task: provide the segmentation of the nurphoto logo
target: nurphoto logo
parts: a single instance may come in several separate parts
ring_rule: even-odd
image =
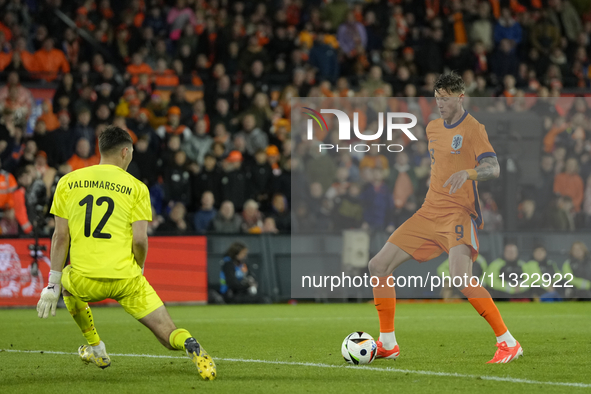
[[[384,119],[386,119],[386,136],[388,141],[393,140],[393,130],[400,130],[412,141],[418,140],[409,129],[413,128],[417,123],[417,117],[411,113],[399,112],[378,113],[378,129],[376,133],[372,134],[368,134],[364,133],[359,130],[359,117],[358,112],[353,112],[353,129],[349,117],[345,112],[335,109],[321,109],[320,112],[308,107],[303,107],[303,113],[311,117],[307,122],[307,140],[314,140],[314,134],[313,130],[315,121],[321,129],[328,132],[328,126],[326,121],[322,114],[332,114],[337,117],[338,125],[338,137],[339,141],[351,141],[351,129],[357,139],[364,141],[374,141],[382,136],[384,129]],[[389,152],[399,152],[403,150],[403,146],[399,144],[354,144],[342,146],[331,144],[319,144],[319,151],[335,149],[337,151],[344,150],[360,152],[368,152],[372,146],[376,146],[379,152],[382,146]],[[402,119],[410,119],[411,123],[395,123]]]

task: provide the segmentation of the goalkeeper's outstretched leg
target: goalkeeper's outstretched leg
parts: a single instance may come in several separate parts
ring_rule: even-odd
[[[216,367],[214,361],[191,334],[187,330],[180,328],[176,328],[165,307],[161,306],[143,318],[138,320],[151,330],[163,346],[172,350],[184,350],[188,356],[196,366],[201,377],[205,380],[214,380],[217,375]]]

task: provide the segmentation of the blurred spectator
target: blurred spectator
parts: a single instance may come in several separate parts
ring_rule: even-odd
[[[394,228],[393,215],[394,204],[391,190],[389,189],[384,181],[384,170],[379,168],[374,168],[371,172],[371,181],[365,185],[361,193],[360,198],[364,208],[363,218],[364,220],[363,227],[371,229],[392,232]]]
[[[92,154],[91,147],[89,140],[85,138],[81,138],[77,141],[74,155],[66,162],[70,167],[72,171],[94,165],[99,164],[100,159],[95,155]]]
[[[567,288],[567,297],[572,297],[589,298],[591,295],[591,259],[589,250],[583,242],[577,240],[571,247],[569,254],[569,258],[564,263],[562,267],[562,271],[565,280],[569,280],[571,274],[573,279],[570,283],[572,284],[573,288]]]
[[[320,148],[319,143],[310,144],[309,157],[305,164],[307,178],[310,183],[319,182],[323,190],[326,190],[332,183],[334,175],[336,172],[336,166],[330,156],[325,152],[320,152]]]
[[[499,45],[504,39],[509,40],[510,46],[513,51],[521,42],[522,38],[522,28],[520,24],[514,19],[509,8],[502,8],[500,17],[494,29],[494,40],[495,44]]]
[[[181,112],[181,123],[188,124],[188,123],[192,109],[192,105],[186,98],[186,87],[183,85],[179,85],[174,87],[169,103],[169,107],[178,107]]]
[[[548,154],[544,154],[541,158],[540,165],[540,171],[541,175],[539,184],[536,188],[536,205],[543,211],[547,206],[553,194],[555,177],[554,163],[555,165],[554,157]]]
[[[156,133],[161,139],[165,139],[169,135],[179,135],[186,140],[190,139],[191,135],[190,129],[186,126],[180,123],[181,117],[181,111],[179,107],[174,106],[167,109],[167,122],[156,129]]]
[[[435,29],[429,29],[425,31],[424,43],[422,44],[420,49],[417,53],[416,59],[421,73],[425,74],[433,72],[436,73],[440,73],[443,69],[444,49],[444,32],[440,27]]]
[[[47,133],[46,126],[44,120],[38,119],[35,124],[34,133],[32,137],[36,144],[39,151],[43,151],[47,157],[53,157],[54,146],[55,144],[51,135]],[[55,163],[51,162],[52,167]]]
[[[95,132],[94,128],[90,124],[92,116],[91,112],[89,107],[84,107],[80,109],[77,115],[77,121],[73,128],[74,137],[75,141],[79,139],[86,139],[90,144],[90,149],[93,153],[95,150]]]
[[[519,61],[516,54],[513,50],[511,42],[509,39],[502,39],[497,50],[494,54],[491,60],[491,71],[496,77],[498,81],[502,81],[506,74],[516,77],[518,73],[518,67]]]
[[[575,42],[579,33],[583,28],[581,19],[573,5],[567,0],[549,0],[548,3],[550,7],[548,15],[551,22],[556,26],[560,26],[561,32],[570,42]]]
[[[157,161],[154,160],[154,152],[149,149],[150,143],[150,136],[146,135],[140,137],[134,148],[133,157],[133,162],[137,163],[140,173],[138,178],[149,186],[156,182],[158,169],[157,166]]]
[[[361,192],[360,186],[356,183],[349,183],[346,194],[342,195],[337,195],[334,200],[334,211],[333,215],[334,228],[338,231],[348,229],[360,228],[363,222],[363,206],[359,197]]]
[[[254,162],[248,166],[247,170],[248,186],[248,196],[260,203],[269,203],[269,198],[268,193],[271,189],[271,183],[273,179],[272,167],[267,161],[267,152],[271,146],[266,150],[261,149],[257,151],[254,156]],[[276,151],[278,149],[274,147]]]
[[[8,108],[15,111],[15,117],[25,120],[31,113],[33,105],[33,97],[30,90],[21,85],[19,75],[17,72],[13,71],[8,74],[6,85],[0,88],[0,109]]]
[[[271,216],[267,217],[265,220],[269,218],[273,218],[274,223],[273,223],[276,228],[276,232],[287,233],[291,233],[291,213],[288,208],[287,204],[287,200],[285,196],[280,194],[274,194],[272,201],[272,211]],[[269,232],[264,230],[263,230],[263,232]]]
[[[391,185],[393,192],[394,209],[402,209],[405,205],[410,196],[411,196],[416,192],[418,184],[417,177],[412,167],[409,163],[409,156],[403,151],[396,154],[395,158],[395,162],[391,171],[390,174],[389,184]]]
[[[172,135],[167,136],[165,149],[161,151],[160,156],[161,161],[160,166],[165,168],[174,163],[174,157],[177,152],[181,150],[181,135],[172,134]]]
[[[66,162],[74,153],[74,148],[75,146],[74,141],[76,141],[74,130],[70,126],[70,115],[65,111],[61,111],[58,115],[60,126],[50,134],[54,144],[53,158],[50,155],[50,162],[52,161],[58,165]]]
[[[389,166],[388,160],[385,155],[379,152],[377,148],[373,147],[369,150],[368,154],[364,155],[359,164],[359,170],[362,171],[367,168],[372,169],[376,168],[380,168],[384,170],[388,170]],[[408,162],[408,158],[405,153],[401,152],[406,156]],[[395,156],[398,157],[398,154]]]
[[[203,193],[201,200],[201,208],[195,213],[194,218],[194,228],[196,232],[200,234],[204,234],[210,227],[212,222],[217,214],[217,210],[214,208],[214,196],[209,190]]]
[[[332,200],[338,197],[346,195],[349,185],[348,178],[349,180],[349,169],[345,167],[339,167],[336,172],[335,181],[328,189],[325,194],[328,199]]]
[[[318,69],[318,77],[322,79],[326,79],[334,83],[339,75],[338,54],[334,47],[325,43],[325,34],[321,31],[316,37],[314,44],[310,51],[310,65]]]
[[[228,100],[224,98],[218,98],[216,101],[215,110],[216,110],[214,115],[212,118],[211,124],[214,125],[214,129],[219,124],[223,124],[226,131],[233,131],[234,127],[231,121],[233,117],[229,111],[230,107]]]
[[[21,232],[25,234],[30,234],[33,230],[33,226],[29,218],[29,213],[27,209],[27,203],[26,198],[27,190],[33,183],[34,179],[30,169],[25,166],[19,168],[17,171],[17,180],[18,186],[13,195],[14,201],[14,209],[15,217],[19,225]],[[33,211],[34,213],[34,206]]]
[[[473,97],[486,97],[487,93],[486,92],[487,86],[487,82],[485,78],[481,75],[480,75],[476,77],[476,87],[473,91],[471,95]]]
[[[42,114],[37,118],[37,122],[43,122],[45,128],[49,133],[55,130],[60,126],[59,120],[57,116],[54,112],[52,102],[47,99],[42,101]]]
[[[481,196],[481,206],[483,221],[487,222],[486,229],[488,231],[497,231],[502,230],[502,217],[498,210],[497,204],[494,200],[492,193],[488,192],[483,192]]]
[[[575,215],[572,198],[568,196],[560,196],[554,198],[546,212],[544,223],[545,228],[556,231],[575,231]]]
[[[586,187],[585,192],[585,197],[583,205],[584,219],[586,229],[587,228],[591,228],[591,174],[587,179]]]
[[[64,73],[70,72],[70,66],[64,54],[61,50],[54,48],[54,38],[46,38],[43,42],[43,47],[34,53],[35,59],[35,64],[33,69],[28,71],[38,72],[42,79],[49,82],[55,80],[57,77],[59,72]]]
[[[542,296],[542,298],[559,297],[564,294],[564,290],[561,286],[554,288],[553,284],[557,282],[555,279],[555,273],[561,273],[556,263],[548,258],[546,248],[542,245],[536,245],[533,250],[531,259],[526,263],[529,272],[533,273],[533,275],[538,274],[529,280],[537,280],[539,275],[539,282],[535,283],[541,287],[531,287],[530,294],[536,296]],[[544,287],[544,283],[549,283],[550,284]]]
[[[213,143],[213,139],[208,133],[206,119],[200,119],[195,124],[193,132],[187,136],[185,136],[182,145],[182,150],[186,153],[189,160],[202,165],[205,155],[209,152],[210,148]]]
[[[247,200],[244,204],[242,215],[242,230],[244,233],[257,234],[261,234],[263,225],[262,220],[262,215],[259,209],[259,205],[253,200]]]
[[[261,232],[264,233],[268,233],[275,234],[279,233],[279,231],[276,225],[276,222],[274,217],[270,216],[271,217],[266,217],[263,221],[263,226]]]
[[[247,73],[253,63],[257,60],[263,61],[263,64],[268,64],[269,60],[269,56],[267,52],[264,47],[260,44],[259,39],[255,36],[257,35],[253,35],[248,39],[248,43],[246,47],[242,52],[238,60],[238,69],[244,73]]]
[[[503,256],[489,263],[487,271],[491,273],[493,280],[486,278],[492,296],[501,298],[513,294],[525,293],[528,289],[524,287],[514,286],[509,286],[508,281],[520,278],[521,274],[524,273],[523,267],[526,263],[519,258],[519,251],[517,245],[512,242],[507,242],[504,247]],[[503,277],[506,278],[504,282],[500,279]]]
[[[246,178],[244,170],[242,167],[242,154],[238,151],[234,150],[229,153],[222,163],[223,174],[220,181],[220,192],[222,200],[229,200],[233,202],[235,206],[241,207],[247,199],[246,192]]]
[[[536,201],[532,199],[526,199],[519,204],[518,211],[518,222],[517,227],[519,230],[534,231],[539,229],[541,225],[540,215],[538,213],[536,209]]]
[[[152,6],[144,21],[144,26],[152,28],[153,32],[155,36],[162,37],[166,33],[167,29],[167,23],[164,19],[162,15],[161,8],[156,6]]]
[[[172,207],[169,215],[166,219],[164,223],[158,227],[158,232],[162,234],[171,235],[181,235],[188,234],[192,231],[186,220],[186,208],[182,202],[176,202]]]
[[[479,41],[482,43],[487,51],[491,50],[493,46],[493,29],[492,18],[490,14],[490,3],[486,1],[478,2],[478,17],[472,22],[469,35],[472,43]]]
[[[166,202],[170,201],[181,202],[185,208],[191,203],[191,175],[189,171],[186,154],[180,150],[174,153],[174,161],[165,167],[164,175],[165,195],[165,200]]]
[[[212,192],[215,201],[221,201],[221,189],[220,178],[222,177],[222,173],[218,167],[216,157],[209,153],[205,155],[203,167],[199,173],[193,174],[192,185],[192,191],[193,201],[200,201],[204,191],[208,191]]]
[[[8,172],[3,169],[0,169],[0,209],[6,212],[6,211],[14,208],[14,193],[18,187],[17,182],[15,178],[12,174]]]
[[[579,212],[580,211],[584,193],[584,184],[582,179],[579,174],[579,168],[577,159],[571,157],[566,160],[565,171],[556,175],[554,183],[554,193],[564,196],[571,197],[575,212]]]
[[[559,46],[560,42],[560,31],[550,19],[546,10],[541,10],[541,17],[536,22],[533,27],[531,34],[532,45],[536,50],[545,55],[549,55],[551,51]]]
[[[337,36],[340,48],[341,48],[347,57],[352,58],[359,54],[359,49],[363,50],[367,45],[367,35],[366,30],[362,23],[357,21],[353,12],[347,12],[346,21],[338,27]]]
[[[242,219],[235,212],[233,203],[230,201],[224,201],[221,206],[219,211],[214,218],[211,225],[211,230],[216,233],[235,234],[240,233],[242,226]]]
[[[268,137],[261,129],[256,126],[256,117],[252,114],[248,114],[243,117],[242,123],[242,129],[237,135],[243,136],[245,140],[245,144],[246,152],[253,157],[257,150],[266,148],[268,144]]]
[[[126,79],[129,79],[132,85],[138,85],[140,75],[145,74],[150,76],[153,72],[152,68],[144,62],[144,58],[140,52],[133,53],[131,64],[128,65],[126,69]]]

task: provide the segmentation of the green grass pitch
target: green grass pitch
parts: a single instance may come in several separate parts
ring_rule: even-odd
[[[182,353],[165,350],[147,329],[118,307],[94,308],[95,323],[112,359],[112,366],[104,370],[83,364],[75,353],[84,340],[66,309],[59,309],[57,317],[41,320],[32,309],[0,311],[0,393],[33,393],[48,389],[56,393],[84,392],[145,393],[207,392],[212,393],[329,393],[377,392],[420,393],[543,393],[591,393],[591,302],[543,304],[543,303],[502,303],[497,304],[510,330],[523,346],[525,357],[506,365],[486,365],[496,349],[494,335],[487,324],[468,303],[450,304],[398,304],[396,319],[397,338],[402,350],[399,360],[377,360],[367,367],[347,366],[340,355],[341,341],[352,331],[366,331],[377,338],[379,328],[376,312],[372,304],[315,304],[243,306],[178,306],[168,308],[177,325],[192,332],[217,362],[218,380],[211,382],[201,381],[193,365]],[[162,357],[136,357],[142,354]]]

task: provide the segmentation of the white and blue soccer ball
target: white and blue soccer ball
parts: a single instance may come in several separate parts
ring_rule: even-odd
[[[377,352],[377,344],[371,335],[365,332],[353,332],[345,338],[342,344],[342,355],[347,363],[357,365],[370,363],[375,359]]]

